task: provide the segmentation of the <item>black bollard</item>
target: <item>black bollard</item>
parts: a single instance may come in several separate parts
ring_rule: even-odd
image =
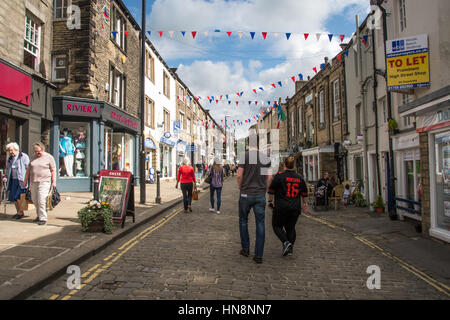
[[[98,174],[94,174],[93,177],[94,188],[93,192],[94,200],[99,200],[99,183],[100,175]]]
[[[160,171],[156,171],[157,177],[157,184],[156,197],[155,202],[157,203],[161,203],[160,190],[160,173],[161,173]]]

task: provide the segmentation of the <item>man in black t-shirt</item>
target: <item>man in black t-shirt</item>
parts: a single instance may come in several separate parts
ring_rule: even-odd
[[[284,170],[276,174],[268,190],[269,196],[269,205],[273,210],[272,224],[274,232],[283,244],[282,254],[284,256],[293,254],[293,248],[296,238],[295,226],[302,209],[301,204],[301,200],[303,197],[303,211],[308,213],[308,206],[307,199],[308,193],[306,184],[302,177],[296,173],[294,169],[295,161],[294,157],[287,157],[284,163]],[[273,206],[273,197],[275,194],[275,203]]]

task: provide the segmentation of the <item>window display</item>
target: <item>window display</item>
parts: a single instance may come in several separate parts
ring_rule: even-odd
[[[89,124],[83,124],[72,122],[60,122],[60,129],[61,127],[59,142],[59,177],[87,177],[90,175],[89,168],[89,143],[88,139],[89,133]]]
[[[436,174],[436,217],[437,227],[445,230],[450,231],[450,131],[449,131],[435,135],[436,168],[435,172]]]
[[[120,132],[115,132],[110,128],[105,128],[105,169],[109,170],[128,171],[133,172],[134,160],[134,136],[132,135]]]

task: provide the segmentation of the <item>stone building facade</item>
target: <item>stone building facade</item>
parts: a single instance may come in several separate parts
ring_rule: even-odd
[[[48,149],[50,140],[50,125],[53,119],[51,103],[56,87],[51,83],[52,77],[51,54],[53,28],[52,24],[53,14],[53,1],[47,0],[13,0],[0,2],[0,153],[0,173],[4,173],[7,157],[5,145],[11,142],[17,142],[22,150],[28,154],[33,154],[32,143],[42,140]]]
[[[298,170],[309,181],[317,181],[323,173],[327,172],[341,181],[346,179],[347,174],[341,152],[341,146],[348,132],[343,61],[343,56],[335,56],[330,63],[326,57],[321,69],[314,77],[304,81],[297,81],[296,86],[296,93],[286,101],[287,111],[287,143],[289,151],[296,157]]]
[[[57,160],[59,188],[63,191],[90,191],[92,187],[92,175],[103,169],[132,171],[138,184],[138,154],[140,139],[140,75],[139,71],[140,61],[140,28],[122,1],[94,0],[87,1],[79,0],[72,0],[73,15],[60,15],[53,20],[53,29],[52,64],[55,71],[54,82],[58,85],[57,96],[53,98],[54,121],[52,125],[51,152]]]

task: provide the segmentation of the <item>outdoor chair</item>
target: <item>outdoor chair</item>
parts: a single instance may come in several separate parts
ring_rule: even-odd
[[[334,203],[334,210],[337,210],[337,206],[342,200],[344,191],[344,187],[341,183],[340,185],[335,186],[332,191],[331,196],[329,199],[329,200],[330,205],[333,201]]]

